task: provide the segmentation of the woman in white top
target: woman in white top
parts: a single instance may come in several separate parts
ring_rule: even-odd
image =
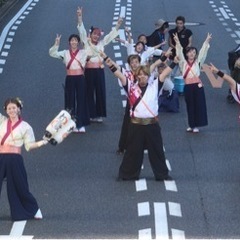
[[[60,51],[59,50],[61,35],[57,35],[54,45],[49,49],[50,56],[58,59],[62,60],[66,67],[65,89],[65,109],[69,111],[72,116],[76,119],[76,129],[73,130],[73,132],[80,133],[85,133],[86,131],[85,126],[89,125],[90,122],[88,109],[87,105],[86,84],[86,80],[84,76],[84,68],[86,63],[87,55],[85,50],[79,49],[80,37],[76,34],[71,34],[68,40],[69,42],[69,49]]]
[[[91,122],[99,122],[99,123],[103,121],[103,117],[107,117],[106,106],[106,96],[105,77],[103,61],[102,57],[99,55],[99,51],[104,51],[104,47],[107,45],[118,36],[118,30],[122,23],[122,19],[120,17],[116,25],[108,35],[101,39],[101,35],[102,31],[98,28],[91,28],[90,36],[88,39],[88,35],[83,23],[82,18],[82,8],[79,7],[77,11],[78,19],[78,26],[77,26],[81,40],[84,44],[84,48],[87,52],[87,55],[90,56],[86,64],[85,71],[85,76],[87,84],[87,98],[89,110],[90,118]]]
[[[36,200],[29,190],[26,171],[24,165],[23,158],[21,154],[21,148],[24,144],[27,151],[40,147],[48,143],[44,140],[36,142],[35,139],[32,127],[26,122],[22,120],[21,116],[22,102],[17,98],[13,98],[5,100],[4,108],[8,116],[6,117],[0,113],[0,194],[3,181],[6,177],[7,183],[7,193],[10,206],[11,216],[13,221],[25,220],[34,218],[37,219],[42,219],[42,215]]]

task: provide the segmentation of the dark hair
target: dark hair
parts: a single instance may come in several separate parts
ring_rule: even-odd
[[[143,36],[147,38],[148,37],[144,34],[140,34],[137,38],[138,40]]]
[[[140,44],[142,44],[143,48],[144,49],[145,49],[145,45],[142,41],[138,41],[134,46],[135,47]]]
[[[141,62],[141,57],[139,55],[135,54],[130,54],[132,55],[129,55],[127,59],[127,62],[130,66],[130,62],[134,59],[138,59],[139,63]]]
[[[165,29],[169,28],[169,23],[168,22],[164,22],[163,25],[158,29],[163,32]]]
[[[78,42],[80,42],[80,38],[78,34],[71,34],[69,37],[68,41],[70,42],[73,38],[76,38]]]
[[[183,21],[181,22],[185,23],[185,17],[182,16],[178,16],[175,21],[177,24],[177,21]]]
[[[5,101],[4,106],[4,110],[6,110],[8,105],[11,103],[16,104],[16,106],[20,108],[21,110],[23,108],[23,104],[21,100],[18,98],[9,98]]]
[[[197,55],[198,53],[198,51],[196,47],[187,47],[185,51],[185,55],[186,54],[190,51],[195,50]]]
[[[90,30],[89,31],[91,36],[95,30],[96,33],[97,32],[98,35],[101,36],[102,30],[99,28],[91,26]]]

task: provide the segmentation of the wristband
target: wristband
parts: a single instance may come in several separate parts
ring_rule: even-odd
[[[113,73],[117,71],[117,69],[113,64],[110,68],[110,69]]]
[[[172,69],[175,69],[173,68],[177,65],[175,64],[177,63],[173,62],[168,66]]]
[[[107,56],[102,60],[106,61],[109,57]]]
[[[217,73],[218,76],[222,78],[223,78],[224,74],[223,72],[219,70]]]
[[[161,61],[164,62],[168,59],[167,58],[165,55],[162,55],[160,58]]]

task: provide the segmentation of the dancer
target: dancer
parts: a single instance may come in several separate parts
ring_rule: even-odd
[[[149,158],[154,175],[156,181],[172,180],[168,173],[168,169],[166,163],[163,148],[161,132],[158,120],[158,95],[165,78],[175,66],[176,63],[172,63],[171,66],[166,68],[158,78],[158,80],[148,82],[151,74],[148,66],[140,66],[137,70],[135,75],[137,80],[135,83],[129,79],[117,68],[115,63],[104,53],[101,54],[105,62],[115,76],[119,78],[126,92],[127,92],[130,103],[130,120],[128,128],[128,132],[126,150],[124,154],[122,164],[120,165],[118,180],[137,180],[139,177],[143,160],[145,146],[147,147]]]
[[[80,37],[76,34],[70,35],[68,40],[70,49],[66,50],[58,51],[61,39],[61,35],[57,34],[54,45],[49,49],[49,53],[51,57],[57,58],[62,60],[66,67],[67,74],[65,80],[65,109],[70,112],[70,113],[76,120],[76,127],[72,132],[79,133],[85,133],[86,131],[85,126],[89,125],[90,122],[88,109],[87,105],[86,86],[86,81],[84,75],[84,68],[86,63],[87,55],[85,50],[79,49]]]
[[[185,82],[184,91],[185,100],[187,108],[188,119],[188,123],[189,127],[187,128],[187,132],[199,133],[198,127],[206,126],[208,123],[206,102],[204,88],[202,83],[199,77],[200,75],[200,69],[206,58],[209,47],[209,43],[212,37],[208,32],[206,39],[198,55],[197,54],[197,49],[194,47],[190,47],[186,49],[186,58],[184,57],[183,48],[180,43],[180,41],[177,34],[174,34],[174,39],[176,43],[176,55],[180,58],[179,65]]]
[[[21,154],[21,148],[24,144],[27,151],[38,148],[47,144],[47,141],[43,140],[36,142],[35,139],[32,127],[22,119],[21,112],[23,105],[20,99],[16,98],[8,98],[4,104],[4,108],[8,117],[0,114],[0,185],[0,194],[3,181],[6,177],[7,183],[7,190],[8,200],[10,205],[11,217],[13,221],[17,221],[31,219],[42,219],[42,214],[36,200],[29,190],[26,171],[24,165],[23,158]]]
[[[83,43],[89,57],[86,66],[85,71],[85,75],[87,83],[87,93],[90,118],[91,121],[101,123],[103,122],[103,117],[107,117],[106,108],[106,97],[105,76],[104,69],[103,60],[99,54],[99,50],[103,51],[105,46],[107,45],[118,36],[118,30],[122,23],[122,18],[119,19],[115,27],[112,31],[101,40],[101,29],[97,28],[91,28],[90,37],[87,37],[87,33],[82,20],[82,16],[83,10],[79,6],[77,10],[78,22],[78,26],[77,26],[81,40]]]

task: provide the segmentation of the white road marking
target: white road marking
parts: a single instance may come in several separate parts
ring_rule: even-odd
[[[166,190],[169,191],[177,192],[178,191],[177,188],[175,181],[174,180],[172,181],[164,181],[165,187]]]
[[[116,61],[116,62],[119,66],[123,65],[123,62],[120,60]]]
[[[142,191],[146,191],[147,189],[147,184],[146,179],[142,178],[144,179],[140,179],[136,181],[135,182],[136,190],[137,192]]]
[[[145,216],[150,215],[150,207],[149,202],[141,202],[143,203],[138,203],[138,214],[139,218],[141,216]]]
[[[225,19],[230,19],[230,18],[224,8],[219,8],[220,11]]]
[[[171,229],[172,235],[172,239],[175,240],[185,240],[185,232],[181,230],[175,229]]]
[[[122,104],[123,108],[125,108],[127,103],[127,101],[126,100],[122,100]]]
[[[154,205],[154,211],[155,227],[155,231],[156,239],[159,240],[165,240],[169,239],[168,226],[167,217],[166,204],[162,202],[155,202]]]
[[[138,237],[138,239],[143,240],[148,240],[152,239],[152,235],[151,228],[145,228],[147,229],[143,229],[139,230]]]
[[[0,37],[0,52],[2,49],[2,47],[5,40],[8,32],[11,27],[14,23],[22,14],[26,9],[32,1],[33,0],[29,0],[29,2],[28,0],[26,4],[25,2],[25,4],[15,16],[11,20],[5,27],[2,32],[1,36]]]
[[[122,6],[120,12],[120,16],[121,18],[125,18],[126,12],[126,7],[124,6]]]
[[[14,222],[11,230],[10,235],[12,237],[18,237],[22,236],[25,226],[27,221],[26,220],[24,221],[18,221]]]
[[[181,206],[179,203],[169,202],[168,201],[169,213],[170,215],[178,217],[182,217]]]
[[[166,159],[166,164],[169,171],[172,171],[170,163],[168,159]]]

